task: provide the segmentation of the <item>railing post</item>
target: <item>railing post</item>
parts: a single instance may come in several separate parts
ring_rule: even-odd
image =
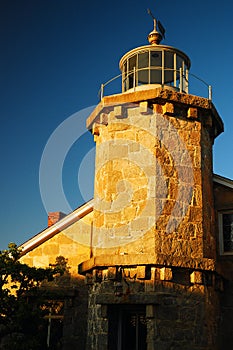
[[[188,93],[189,93],[189,72],[186,68],[186,81],[185,92]]]
[[[133,88],[135,92],[136,82],[136,68],[134,65],[133,79]]]
[[[180,92],[184,91],[183,90],[183,72],[182,67],[179,69],[180,73]]]
[[[208,87],[208,97],[211,102],[212,100],[212,87],[210,84]]]
[[[101,84],[101,89],[100,100],[102,100],[104,92],[104,84]]]
[[[122,72],[121,77],[121,84],[122,92],[126,91],[125,90],[125,73]]]

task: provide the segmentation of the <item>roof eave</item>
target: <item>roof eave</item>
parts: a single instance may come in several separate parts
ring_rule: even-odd
[[[79,220],[88,214],[93,210],[93,207],[94,199],[91,200],[80,207],[76,209],[65,217],[53,225],[47,228],[19,246],[19,249],[21,249],[21,256],[25,255],[26,254],[30,251],[37,247],[44,242],[51,238],[55,235],[63,230],[67,227]]]

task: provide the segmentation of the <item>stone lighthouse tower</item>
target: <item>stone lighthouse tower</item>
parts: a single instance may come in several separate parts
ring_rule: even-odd
[[[216,330],[218,319],[218,289],[220,284],[216,272],[216,243],[214,230],[212,148],[215,139],[223,130],[223,124],[211,100],[211,96],[206,97],[191,95],[189,79],[190,60],[186,54],[176,48],[161,44],[165,32],[160,22],[154,18],[154,28],[148,36],[149,45],[138,47],[126,53],[120,60],[120,69],[122,73],[122,93],[106,96],[103,89],[100,103],[87,120],[87,127],[93,133],[96,143],[94,210],[91,243],[92,257],[79,266],[79,271],[84,274],[89,285],[88,349],[114,350],[135,349],[139,350],[172,349],[217,349]]]

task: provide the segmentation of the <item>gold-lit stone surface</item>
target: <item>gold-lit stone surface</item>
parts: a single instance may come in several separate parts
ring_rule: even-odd
[[[68,259],[69,272],[74,276],[78,275],[77,274],[77,267],[82,261],[87,260],[90,256],[91,225],[93,213],[91,212],[83,218],[77,221],[70,226],[66,228],[60,232],[56,233],[53,237],[45,241],[26,254],[21,257],[20,261],[29,265],[30,266],[42,267],[45,268],[49,266],[49,264],[54,264],[57,257],[62,256],[66,259]],[[83,241],[83,244],[79,243]]]
[[[95,196],[98,200],[94,208],[93,221],[94,243],[94,255],[113,254],[132,254],[136,252],[146,254],[160,254],[167,257],[172,256],[182,259],[186,257],[196,259],[215,258],[215,245],[213,239],[213,232],[210,209],[214,205],[210,187],[212,172],[212,146],[214,134],[206,127],[208,119],[212,120],[216,127],[215,133],[221,133],[223,126],[221,120],[210,101],[200,97],[178,93],[174,91],[157,89],[127,93],[105,97],[87,120],[88,127],[92,127],[96,144]],[[188,185],[184,183],[179,187],[179,177],[182,172],[182,179],[188,178],[188,173],[190,169],[173,159],[170,150],[180,146],[177,142],[177,136],[181,141],[190,158],[193,176],[192,193],[187,209],[173,232],[167,232],[167,225],[176,203],[179,191],[187,191]],[[171,133],[165,133],[161,142],[159,135],[159,128],[158,113],[163,117],[166,124],[171,126]],[[130,237],[127,245],[127,236]],[[109,241],[115,242],[112,246]],[[166,146],[168,142],[170,149]]]

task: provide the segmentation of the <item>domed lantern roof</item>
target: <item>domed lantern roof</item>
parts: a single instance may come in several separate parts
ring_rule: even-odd
[[[150,89],[154,87],[162,86],[164,88],[174,89],[188,94],[188,74],[191,63],[189,57],[181,51],[173,47],[159,44],[165,36],[165,30],[160,21],[155,19],[150,10],[148,10],[149,14],[153,17],[154,25],[154,29],[149,33],[148,38],[150,45],[142,46],[134,49],[126,53],[121,59],[119,64],[122,75],[122,92]]]

